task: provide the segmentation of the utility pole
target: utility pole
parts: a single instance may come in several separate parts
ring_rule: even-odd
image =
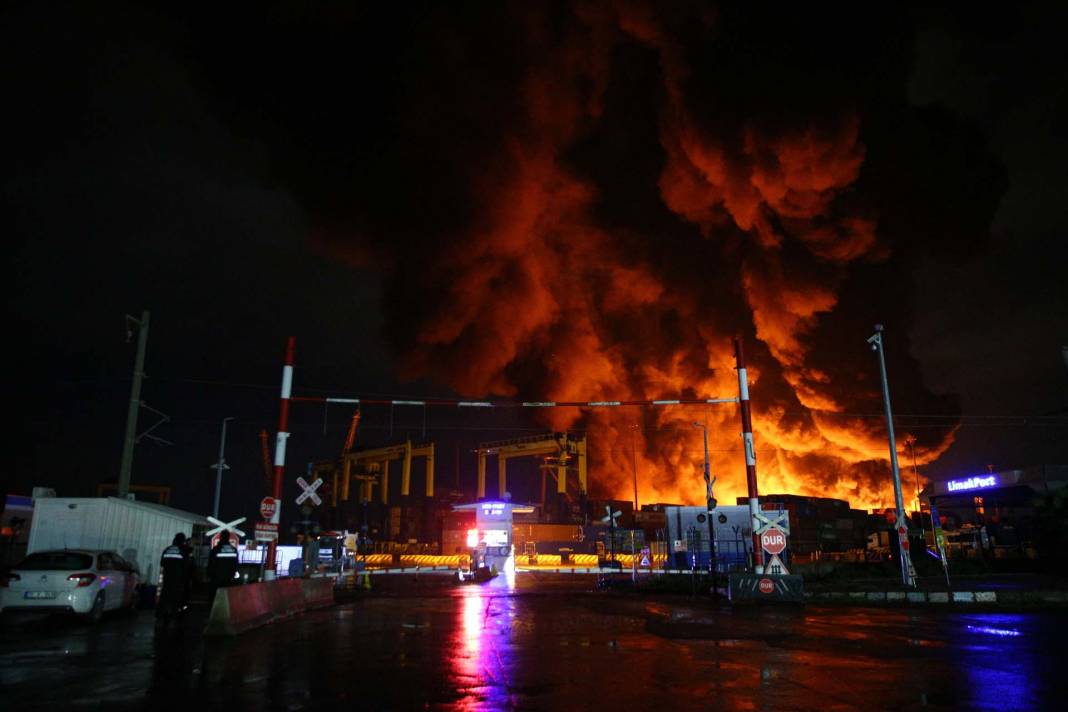
[[[877,324],[873,335],[867,341],[878,354],[885,412],[888,434],[890,459],[893,479],[896,509],[896,528],[899,539],[899,556],[902,574],[902,580],[905,585],[915,587],[915,573],[909,552],[908,532],[904,510],[902,489],[898,464],[887,375],[885,362],[882,324]]]
[[[714,515],[714,510],[717,503],[713,494],[713,487],[715,480],[710,475],[710,464],[707,426],[697,422],[693,422],[694,427],[701,428],[703,432],[704,448],[704,479],[706,487],[706,513],[708,528],[710,547],[709,571],[713,578],[713,590],[715,594],[716,584],[715,578],[716,570]]]
[[[225,449],[227,430],[227,423],[235,418],[231,417],[225,417],[222,422],[218,459],[216,466],[216,479],[213,510],[213,517],[218,518],[219,512],[221,485],[223,470],[230,468],[225,463]]]
[[[141,388],[144,375],[144,365],[148,335],[150,314],[148,310],[143,310],[140,320],[126,314],[127,342],[132,336],[132,324],[138,327],[138,345],[135,360],[130,398],[128,408],[126,427],[117,491],[117,496],[122,499],[127,498],[131,477],[134,449],[137,438],[137,423],[141,399]]]

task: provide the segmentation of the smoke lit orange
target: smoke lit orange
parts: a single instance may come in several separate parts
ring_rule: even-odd
[[[434,379],[469,397],[494,395],[573,400],[663,399],[738,395],[730,339],[738,332],[750,342],[750,377],[760,490],[839,497],[863,508],[890,504],[892,497],[883,424],[869,412],[879,404],[863,324],[853,333],[829,327],[838,313],[842,287],[857,266],[885,260],[892,252],[880,237],[878,214],[854,194],[867,156],[861,115],[851,106],[823,106],[787,113],[771,105],[740,117],[731,105],[708,100],[687,52],[649,4],[627,3],[613,6],[579,4],[565,25],[522,5],[530,63],[515,93],[521,119],[508,125],[493,157],[475,167],[470,188],[477,206],[469,226],[419,253],[434,268],[420,273],[421,310],[402,348],[403,376]],[[636,470],[641,501],[697,502],[703,500],[701,433],[692,422],[708,424],[718,499],[729,502],[746,491],[737,405],[545,411],[543,424],[554,429],[582,428],[589,434],[592,489],[629,499]],[[578,169],[575,152],[595,149],[608,113],[616,52],[624,47],[656,55],[658,176],[646,186],[664,233],[603,220],[605,191],[615,177]],[[920,464],[933,461],[951,444],[952,432],[925,433],[914,454]],[[714,33],[716,14],[704,11],[674,21],[692,33]]]

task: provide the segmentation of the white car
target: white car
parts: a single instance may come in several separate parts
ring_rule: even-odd
[[[0,613],[19,611],[42,612],[73,612],[92,622],[97,622],[106,610],[131,609],[136,606],[139,577],[135,568],[115,552],[90,550],[59,550],[32,553],[0,578]]]

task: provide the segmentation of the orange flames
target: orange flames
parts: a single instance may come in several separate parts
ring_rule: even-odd
[[[864,346],[871,319],[849,321],[850,332],[830,334],[820,328],[839,308],[840,287],[855,265],[884,261],[892,252],[880,239],[877,215],[853,193],[866,158],[861,115],[848,105],[783,115],[784,107],[768,106],[743,117],[699,94],[703,79],[687,60],[690,55],[647,5],[623,4],[615,7],[581,4],[562,29],[532,8],[523,23],[529,63],[515,99],[522,119],[506,128],[493,158],[477,167],[470,189],[476,205],[471,224],[419,256],[432,266],[418,288],[423,305],[414,339],[402,343],[404,377],[429,377],[466,395],[586,400],[735,396],[738,391],[730,339],[736,333],[746,334],[760,490],[838,497],[862,508],[893,503],[883,422],[872,354]],[[593,492],[630,499],[636,469],[641,501],[702,502],[702,433],[692,422],[707,423],[717,498],[724,503],[746,494],[738,406],[546,410],[545,426],[588,430]],[[616,53],[624,48],[656,57],[660,166],[647,187],[662,213],[663,234],[605,219],[604,189],[615,177],[577,168],[575,147],[596,145],[610,113],[622,111],[610,98]],[[952,442],[952,433],[940,432],[915,447],[920,465],[935,460]],[[690,32],[713,33],[717,18],[705,12],[692,19]]]

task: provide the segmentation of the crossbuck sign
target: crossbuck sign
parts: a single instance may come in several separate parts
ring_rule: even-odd
[[[246,520],[245,516],[228,523],[217,519],[208,515],[207,520],[212,524],[218,525],[205,533],[210,537],[225,530],[230,533],[236,534],[238,538],[244,537],[245,533],[237,528],[237,525],[242,523]]]
[[[779,511],[772,511],[756,512],[755,517],[761,524],[756,528],[755,533],[759,535],[772,528],[782,530],[787,536],[790,532],[788,521],[788,510],[781,510]]]
[[[617,526],[617,521],[623,512],[619,511],[612,512],[610,506],[605,506],[606,516],[601,518],[601,522],[608,524],[611,528]]]
[[[318,479],[309,485],[303,477],[298,477],[296,481],[304,491],[296,499],[296,503],[299,505],[310,498],[315,505],[320,505],[322,502],[321,498],[316,494],[316,490],[322,485],[323,479]]]

